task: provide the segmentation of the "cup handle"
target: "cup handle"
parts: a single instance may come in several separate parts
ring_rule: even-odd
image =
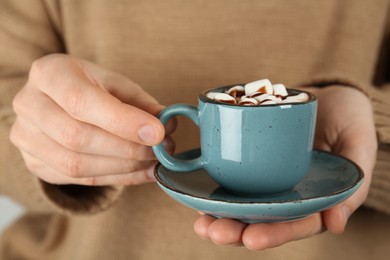
[[[161,143],[152,147],[152,148],[157,158],[163,166],[164,165],[167,169],[174,171],[185,172],[197,170],[203,168],[203,164],[200,157],[190,160],[183,160],[177,159],[168,154]],[[176,104],[171,106],[170,106],[161,111],[158,117],[163,124],[166,124],[169,119],[175,116],[181,115],[190,118],[198,127],[199,123],[198,116],[198,111],[197,107],[191,105],[183,104]]]

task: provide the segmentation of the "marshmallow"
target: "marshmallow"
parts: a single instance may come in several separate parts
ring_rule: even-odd
[[[225,93],[226,93],[234,97],[235,98],[243,96],[245,93],[245,88],[243,86],[239,85],[232,87],[225,91]]]
[[[206,98],[207,97],[211,99],[215,99],[215,96],[220,93],[216,92],[209,92],[206,94]]]
[[[274,102],[275,104],[280,103],[281,103],[282,99],[273,95],[264,93],[256,93],[251,96],[251,97],[255,98],[259,103],[259,104],[263,104],[262,103],[269,100]]]
[[[288,96],[288,93],[286,87],[282,84],[276,84],[272,85],[273,89],[273,95],[278,96],[284,97]]]
[[[308,100],[309,99],[308,94],[304,93],[301,93],[297,95],[289,96],[282,101],[282,103],[293,103],[304,102]]]
[[[216,93],[215,97],[214,95],[214,100],[222,102],[231,104],[235,104],[237,103],[234,97],[230,96],[229,94],[223,93]]]
[[[245,96],[242,96],[238,104],[241,105],[248,106],[252,106],[257,105],[260,103],[254,98],[249,97]]]
[[[264,79],[252,82],[251,82],[245,85],[245,95],[249,96],[257,92],[265,93],[269,94],[273,94],[273,90],[271,82],[267,79]]]
[[[267,100],[263,102],[262,101],[261,105],[271,105],[278,104],[272,100]]]
[[[271,96],[273,95],[265,93],[260,92],[256,92],[254,93],[248,97],[254,98],[258,100],[260,102],[266,99]]]

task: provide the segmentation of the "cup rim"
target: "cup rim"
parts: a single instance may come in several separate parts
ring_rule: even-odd
[[[216,101],[206,96],[207,93],[211,91],[218,91],[222,93],[224,90],[238,85],[245,85],[245,83],[240,83],[242,84],[236,84],[219,87],[214,88],[210,88],[204,91],[200,94],[199,95],[199,100],[204,101],[202,102],[212,103],[218,105],[243,108],[250,109],[266,107],[277,107],[289,105],[297,106],[298,105],[302,105],[310,103],[315,102],[317,101],[317,97],[311,92],[304,90],[301,89],[287,88],[288,93],[289,92],[296,92],[297,94],[302,93],[306,93],[309,97],[308,101],[302,102],[296,102],[284,103],[274,104],[250,106],[241,106],[237,104],[223,103],[225,102]]]

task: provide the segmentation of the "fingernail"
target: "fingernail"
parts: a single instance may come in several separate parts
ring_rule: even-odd
[[[151,180],[156,180],[154,173],[155,173],[155,169],[156,165],[154,165],[148,169],[147,170],[146,175],[147,173],[147,177]]]
[[[174,141],[173,143],[170,139],[166,138],[165,138],[162,143],[162,144],[168,153],[172,155],[173,154],[175,149],[175,146]]]
[[[346,221],[347,221],[350,216],[350,210],[347,206],[343,206],[342,211]]]
[[[152,125],[145,125],[139,129],[138,135],[141,140],[145,143],[148,144],[154,144],[156,143],[156,139],[155,141],[157,135],[156,131],[156,127],[155,127]]]

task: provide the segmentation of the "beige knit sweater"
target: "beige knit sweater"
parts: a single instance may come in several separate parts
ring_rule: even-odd
[[[131,0],[127,1],[27,0],[1,0],[0,5],[0,192],[11,197],[26,207],[28,214],[7,231],[1,241],[0,258],[10,259],[160,259],[159,251],[190,260],[205,248],[204,244],[193,242],[192,223],[197,213],[180,206],[162,193],[155,184],[127,187],[107,187],[57,186],[42,182],[28,172],[18,151],[7,139],[14,117],[11,101],[26,80],[31,63],[36,59],[50,53],[67,53],[93,62],[108,69],[122,73],[139,84],[163,104],[184,103],[196,103],[197,94],[207,88],[266,78],[293,87],[305,85],[348,85],[364,91],[372,100],[380,146],[378,159],[369,196],[365,205],[390,214],[390,124],[389,47],[390,27],[388,14],[389,4],[387,0],[329,0],[263,1],[205,0],[183,1],[178,0],[154,1]],[[198,133],[191,123],[183,121],[174,137],[179,151],[198,146]],[[210,259],[223,259],[224,255],[210,254]],[[247,254],[245,260],[255,255]]]

